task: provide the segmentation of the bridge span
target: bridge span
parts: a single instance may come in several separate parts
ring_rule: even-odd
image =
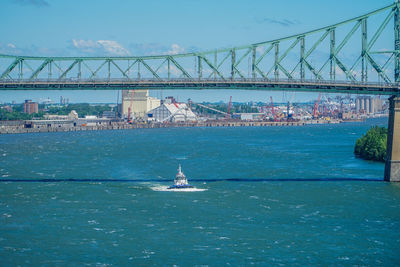
[[[255,90],[303,91],[308,92],[315,92],[338,93],[388,95],[400,95],[400,83],[359,82],[350,81],[314,80],[306,80],[286,79],[272,80],[260,78],[248,79],[240,78],[226,80],[222,79],[142,79],[89,79],[83,80],[73,79],[51,80],[42,79],[26,80],[7,80],[0,83],[0,90],[98,90],[145,89],[155,90],[168,89],[176,89],[180,90],[189,89],[209,89],[215,90],[220,89]]]

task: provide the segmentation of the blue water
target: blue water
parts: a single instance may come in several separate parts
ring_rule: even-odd
[[[353,157],[354,141],[372,125],[386,125],[386,119],[376,119],[361,123],[296,127],[196,128],[139,129],[134,130],[6,135],[0,136],[0,266],[66,266],[177,265],[181,266],[204,265],[216,266],[223,265],[375,265],[392,266],[400,263],[400,185],[382,182],[384,164],[366,161]],[[196,192],[167,192],[162,190],[171,183],[180,162],[191,184],[206,191]]]

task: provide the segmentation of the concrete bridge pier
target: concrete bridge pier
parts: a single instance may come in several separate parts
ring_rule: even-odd
[[[390,103],[389,110],[388,130],[387,147],[387,155],[385,169],[384,180],[391,182],[400,182],[400,96],[393,96],[389,98]]]

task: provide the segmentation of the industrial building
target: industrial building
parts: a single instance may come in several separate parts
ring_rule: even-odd
[[[63,120],[26,120],[25,123],[25,128],[69,128],[73,127],[77,125],[73,120],[67,120],[61,119]]]
[[[118,117],[118,116],[117,112],[113,111],[104,111],[102,114],[102,118],[115,119],[119,118]]]
[[[361,96],[363,97],[358,97],[357,96],[355,105],[357,113],[374,114],[382,111],[383,107],[383,100],[379,98],[373,98],[369,96]]]
[[[45,120],[71,120],[78,119],[78,113],[74,110],[73,110],[67,115],[55,115],[45,114],[44,117]]]
[[[160,100],[149,96],[149,90],[122,90],[122,104],[121,111],[122,117],[128,118],[128,114],[131,118],[140,119],[145,119],[147,113],[151,110],[156,108],[160,106]]]
[[[185,122],[196,121],[197,119],[196,115],[192,111],[185,103],[163,103],[162,105],[148,112],[147,117],[148,115],[148,120],[152,121],[161,122]]]
[[[261,120],[265,119],[265,113],[234,113],[232,116],[233,119],[237,119],[249,121],[257,120]]]

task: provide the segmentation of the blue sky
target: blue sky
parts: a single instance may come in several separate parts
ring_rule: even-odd
[[[378,8],[391,4],[393,0],[338,0],[332,1],[318,0],[249,0],[245,1],[227,0],[163,0],[132,1],[114,0],[2,0],[2,6],[0,10],[0,53],[7,54],[52,56],[135,55],[145,55],[197,51],[255,43],[310,30],[328,25],[363,14]],[[116,98],[116,92],[54,92],[0,92],[0,102],[15,100],[19,102],[26,98],[40,99],[50,97],[57,101],[60,95],[68,96],[73,102],[113,102]],[[271,94],[279,101],[282,97],[283,93],[260,92],[217,92],[213,91],[189,92],[169,91],[162,95],[175,95],[184,100],[190,97],[197,101],[228,100],[230,94],[237,101],[266,101]],[[305,100],[315,97],[315,95],[296,93],[296,99]],[[160,96],[160,92],[152,92],[156,96]]]

